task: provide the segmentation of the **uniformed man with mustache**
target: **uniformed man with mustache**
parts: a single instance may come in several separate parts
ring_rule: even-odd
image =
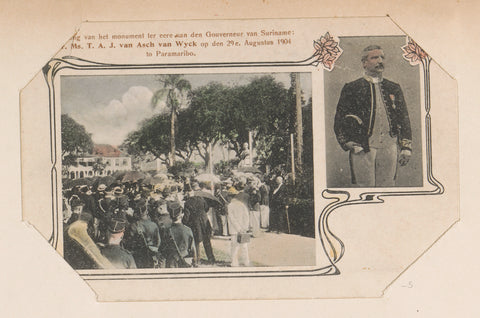
[[[385,56],[381,47],[377,45],[370,45],[363,50],[361,61],[365,71],[364,76],[343,86],[335,117],[334,130],[340,146],[349,153],[352,183],[359,187],[394,187],[397,168],[397,163],[403,166],[407,164],[411,156],[412,148],[412,137],[409,117],[404,97],[400,85],[382,77],[385,66]]]

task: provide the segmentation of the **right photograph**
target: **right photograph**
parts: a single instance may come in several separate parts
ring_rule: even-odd
[[[408,187],[423,187],[420,77],[419,66],[412,66],[402,56],[403,52],[401,48],[406,42],[405,36],[383,36],[379,37],[340,37],[340,46],[343,52],[332,71],[324,71],[325,97],[327,188],[349,187],[371,188]]]

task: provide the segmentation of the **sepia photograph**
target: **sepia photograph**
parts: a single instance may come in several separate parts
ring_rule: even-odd
[[[340,41],[343,51],[332,72],[325,71],[325,106],[327,186],[332,188],[353,187],[365,188],[412,187],[423,187],[422,148],[420,77],[420,66],[411,66],[403,56],[402,46],[406,46],[405,36],[370,37],[342,37]]]
[[[63,239],[63,256],[74,269],[136,269],[301,266],[315,266],[316,260],[313,172],[312,104],[312,86],[311,73],[283,73],[138,74],[64,75],[60,76]]]

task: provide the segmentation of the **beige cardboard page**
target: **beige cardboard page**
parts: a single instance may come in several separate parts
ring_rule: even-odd
[[[459,219],[457,83],[422,48],[387,17],[377,18],[336,18],[125,22],[83,23],[21,93],[23,215],[91,287],[102,301],[377,297]],[[236,244],[237,212],[232,202],[220,213],[222,204],[211,203],[212,209],[198,222],[185,219],[198,243],[200,231],[199,259],[195,267],[175,268],[161,265],[167,254],[162,243],[145,241],[148,246],[158,245],[164,254],[143,256],[135,240],[136,219],[142,210],[138,198],[145,197],[148,212],[164,244],[171,238],[159,218],[174,192],[194,186],[195,181],[208,186],[225,185],[225,195],[240,203],[239,191],[254,197],[264,183],[270,185],[270,199],[261,204],[241,204],[246,224],[241,230],[250,236],[250,243]],[[170,170],[171,122],[176,122],[177,167],[187,156],[192,165]],[[114,257],[106,251],[120,233],[126,233]],[[170,80],[177,80],[177,90],[164,90]],[[215,263],[208,256],[208,240],[212,245]],[[76,201],[81,201],[82,213],[75,214]],[[239,261],[232,253],[232,246],[240,249]],[[356,146],[346,151],[348,141],[354,141]],[[197,174],[188,186],[184,178]],[[110,220],[122,217],[127,225]],[[178,108],[172,121],[172,106]],[[133,259],[137,268],[126,265]],[[380,83],[371,80],[381,75]],[[280,175],[284,183],[275,183]],[[182,206],[189,199],[180,198]]]

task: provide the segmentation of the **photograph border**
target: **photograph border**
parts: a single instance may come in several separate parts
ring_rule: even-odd
[[[376,191],[374,190],[366,191],[361,188],[348,188],[348,190],[344,190],[340,188],[330,189],[326,189],[321,192],[324,199],[335,200],[323,208],[319,221],[319,232],[321,236],[322,246],[328,257],[328,251],[325,246],[327,242],[333,256],[332,259],[333,263],[338,263],[345,253],[345,245],[340,239],[331,232],[328,223],[328,218],[331,213],[337,209],[346,206],[362,204],[375,204],[384,203],[384,198],[391,197],[434,195],[442,195],[445,191],[444,185],[434,177],[433,172],[432,145],[432,130],[431,125],[432,117],[430,113],[431,109],[430,84],[430,66],[432,59],[415,41],[406,35],[406,46],[401,47],[404,53],[403,56],[411,65],[421,64],[423,73],[425,116],[424,120],[425,128],[425,144],[426,180],[434,188],[430,190],[424,190],[425,184],[423,185],[422,190],[395,190]],[[361,194],[354,198],[351,192],[358,192],[359,189]]]
[[[368,191],[360,194],[358,199],[351,199],[350,191],[324,189],[321,194],[324,199],[335,200],[323,208],[318,219],[318,237],[330,264],[320,268],[297,270],[260,270],[222,271],[186,271],[138,272],[133,273],[125,272],[110,272],[102,271],[102,273],[83,270],[77,271],[84,280],[164,279],[206,278],[265,277],[291,277],[339,275],[340,271],[336,265],[344,255],[345,246],[341,240],[331,232],[328,223],[328,217],[336,209],[346,205],[380,203],[384,202],[383,197],[394,196],[423,195],[442,195],[445,190],[443,185],[433,176],[430,92],[430,66],[431,58],[426,53],[421,58],[410,62],[422,63],[423,71],[425,107],[426,113],[425,117],[427,181],[436,188],[432,190],[408,191]],[[49,101],[50,138],[52,211],[52,232],[48,241],[57,250],[59,236],[59,205],[57,161],[57,124],[56,120],[55,79],[59,72],[64,69],[68,69],[80,71],[87,70],[160,70],[210,68],[296,67],[321,66],[327,70],[333,69],[334,63],[342,53],[339,47],[339,40],[333,38],[328,32],[317,41],[313,41],[314,53],[308,58],[298,61],[257,62],[206,63],[139,64],[113,64],[90,61],[73,56],[67,56],[51,59],[42,69],[48,87]],[[407,37],[407,42],[417,44]],[[325,55],[333,58],[325,59]]]

